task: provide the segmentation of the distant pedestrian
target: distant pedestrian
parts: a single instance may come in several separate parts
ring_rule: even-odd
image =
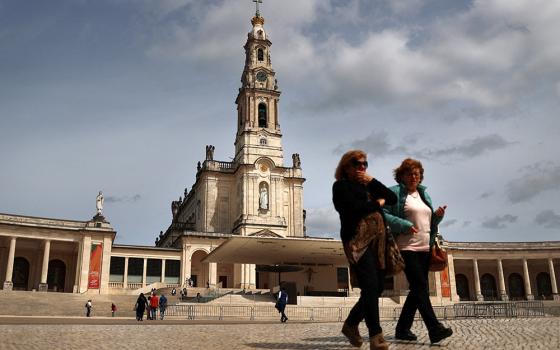
[[[281,317],[280,322],[285,323],[288,319],[285,313],[285,309],[288,301],[288,295],[284,287],[283,286],[279,292],[277,302],[277,308],[279,312],[280,314],[281,312]]]
[[[111,305],[111,309],[112,317],[116,317],[115,316],[117,308],[115,304],[113,302]]]
[[[174,287],[171,292],[172,296],[175,296],[176,294],[176,288]]]
[[[159,300],[158,296],[154,293],[154,295],[152,295],[149,303],[150,305],[150,320],[155,320],[158,318],[156,317],[158,306],[159,308]]]
[[[163,293],[159,299],[160,321],[164,319],[164,315],[167,307],[167,299]]]
[[[93,308],[91,299],[87,301],[85,305],[86,311],[86,317],[90,317],[91,316],[91,312],[92,308]]]
[[[143,293],[140,293],[135,305],[136,317],[137,321],[143,321],[143,315],[146,308],[148,304],[147,300]]]

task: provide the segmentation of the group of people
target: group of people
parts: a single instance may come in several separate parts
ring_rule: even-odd
[[[143,317],[145,310],[147,314],[147,320],[157,320],[157,312],[159,308],[160,320],[164,320],[165,313],[167,306],[167,299],[163,293],[159,298],[153,290],[148,297],[147,299],[144,294],[140,293],[134,308],[136,312],[136,317],[137,321],[143,321]]]
[[[447,206],[441,206],[434,210],[431,199],[422,183],[424,176],[424,170],[420,161],[407,157],[393,172],[397,185],[389,188],[369,174],[367,156],[365,152],[358,150],[352,150],[345,153],[340,160],[335,172],[335,182],[333,186],[333,203],[340,217],[341,225],[340,235],[346,252],[352,251],[351,242],[355,238],[358,224],[372,214],[378,213],[384,222],[382,227],[390,228],[385,234],[393,234],[405,263],[404,272],[408,281],[410,290],[402,309],[395,331],[395,338],[401,340],[416,341],[417,337],[411,330],[415,314],[418,309],[427,328],[431,343],[437,343],[453,334],[452,329],[446,327],[438,321],[430,301],[428,280],[430,249],[434,245],[439,224],[442,220]],[[380,325],[378,300],[383,290],[385,274],[379,263],[378,249],[369,244],[357,261],[349,260],[351,267],[361,290],[360,298],[350,312],[343,325],[342,332],[353,346],[359,347],[364,343],[358,329],[359,323],[365,319],[370,338],[370,349],[384,350],[389,348]]]

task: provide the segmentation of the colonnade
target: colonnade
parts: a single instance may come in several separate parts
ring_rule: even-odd
[[[507,301],[509,298],[506,288],[502,261],[503,259],[499,258],[495,259],[497,263],[498,281],[498,293],[501,300]],[[525,296],[527,300],[533,300],[534,298],[530,277],[527,258],[522,258],[523,280],[524,284]],[[476,300],[482,301],[484,299],[481,288],[481,280],[479,274],[478,258],[471,258],[472,262],[474,279],[474,288]],[[552,258],[547,258],[548,268],[548,272],[550,277],[553,299],[559,299],[558,292],[558,287],[556,279],[555,270]],[[514,259],[506,259],[509,260],[516,260]]]
[[[47,282],[49,263],[50,259],[51,245],[51,240],[47,239],[42,241],[42,255],[41,272],[39,284],[37,289],[40,291],[48,291],[48,286]],[[6,267],[6,271],[3,288],[5,290],[13,290],[13,280],[14,264],[16,253],[17,237],[10,237],[7,263]],[[79,271],[79,262],[76,267],[76,271]]]

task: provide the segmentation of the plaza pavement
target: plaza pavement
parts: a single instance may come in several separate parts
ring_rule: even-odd
[[[44,349],[188,349],[222,349],[226,350],[245,349],[356,349],[349,346],[346,340],[340,333],[341,323],[288,322],[284,324],[276,322],[202,321],[173,320],[137,322],[131,318],[79,317],[9,317],[0,316],[0,350],[23,349],[27,350]],[[418,342],[398,342],[393,337],[394,322],[382,322],[387,338],[391,345],[390,349],[458,349],[462,350],[481,349],[509,350],[514,349],[560,349],[560,318],[556,317],[546,318],[504,319],[467,319],[447,321],[445,323],[454,329],[454,335],[437,345],[430,345],[427,333],[420,322],[415,322],[412,330],[419,336]],[[363,322],[360,328],[362,334],[367,334]],[[365,343],[362,349],[368,349]]]

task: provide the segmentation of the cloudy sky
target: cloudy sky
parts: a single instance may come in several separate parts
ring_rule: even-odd
[[[338,237],[339,221],[330,201],[334,169],[342,153],[353,147],[367,151],[372,175],[393,186],[392,171],[406,156],[416,157],[424,163],[426,185],[436,205],[448,204],[447,215],[440,229],[446,239],[454,241],[531,241],[560,239],[560,160],[558,156],[560,124],[560,2],[547,0],[303,0],[264,0],[261,10],[272,45],[272,60],[281,92],[280,113],[285,159],[299,152],[306,181],[304,197],[309,235]],[[95,196],[99,190],[105,191],[105,215],[118,231],[117,243],[152,244],[158,232],[167,228],[171,218],[170,203],[194,183],[197,160],[203,159],[205,144],[216,145],[215,159],[229,161],[234,153],[236,112],[234,103],[244,62],[243,48],[255,6],[250,0],[76,0],[34,1],[0,0],[0,213],[87,220],[95,214]]]

